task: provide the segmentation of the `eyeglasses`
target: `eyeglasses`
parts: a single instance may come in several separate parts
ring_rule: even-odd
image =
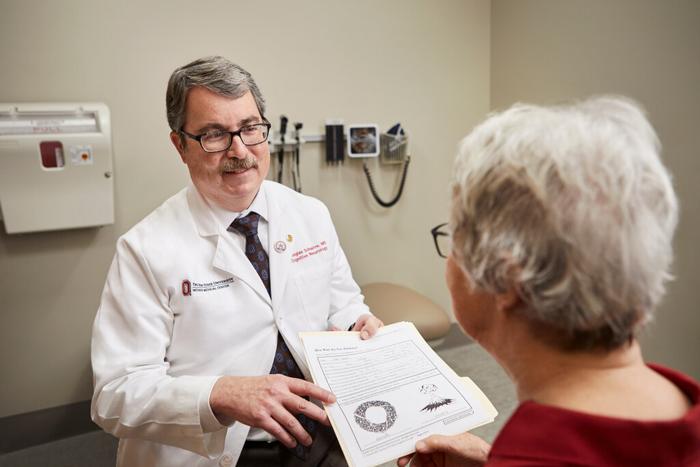
[[[265,122],[245,126],[236,131],[231,132],[217,129],[213,129],[199,135],[194,135],[180,129],[181,133],[194,140],[198,141],[203,150],[208,153],[212,153],[226,151],[232,146],[234,136],[239,136],[243,144],[247,146],[254,146],[263,143],[267,140],[271,126],[270,122]]]
[[[437,252],[440,257],[445,258],[451,253],[451,235],[446,227],[448,226],[448,223],[443,223],[431,229],[431,234],[432,234]]]

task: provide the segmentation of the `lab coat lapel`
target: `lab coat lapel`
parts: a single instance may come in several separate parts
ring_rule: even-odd
[[[225,234],[235,235],[235,233],[230,232],[226,232],[219,236],[216,252],[214,257],[213,266],[236,276],[257,292],[265,302],[271,305],[271,300],[261,279],[242,250],[235,245],[233,239],[227,238]]]
[[[271,189],[266,192],[267,200],[269,229],[268,250],[269,254],[272,300],[273,308],[277,314],[282,308],[282,303],[290,269],[291,241],[292,243],[294,233],[289,231],[289,223],[284,221],[288,217],[288,213],[284,213],[279,198],[275,197]]]
[[[216,237],[216,250],[214,254],[212,265],[237,277],[257,292],[265,302],[271,305],[271,300],[262,281],[243,251],[236,246],[232,236],[237,234],[227,231],[218,224],[209,207],[193,185],[188,188],[188,201],[193,218],[199,233],[203,237]]]

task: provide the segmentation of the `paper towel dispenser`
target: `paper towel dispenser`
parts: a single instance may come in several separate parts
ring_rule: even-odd
[[[15,104],[1,103],[0,108],[0,208],[7,234],[100,226],[114,223],[114,209],[110,115],[108,107],[101,103],[44,104],[37,103]]]

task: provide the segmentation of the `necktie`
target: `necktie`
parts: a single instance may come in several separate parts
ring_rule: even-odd
[[[260,215],[252,211],[247,216],[235,219],[227,230],[234,230],[245,236],[245,254],[262,281],[269,295],[271,296],[271,285],[269,271],[269,258],[262,245],[258,236],[257,231]],[[286,376],[305,379],[302,373],[280,333],[278,332],[276,349],[273,364],[269,374],[281,374]],[[315,421],[306,417],[302,414],[297,414],[297,418],[306,431],[313,437],[316,431]],[[295,455],[301,459],[305,459],[309,449],[298,442],[294,449]]]

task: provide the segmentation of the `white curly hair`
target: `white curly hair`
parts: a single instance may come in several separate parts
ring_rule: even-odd
[[[615,348],[630,340],[649,319],[664,293],[672,257],[672,239],[678,216],[678,205],[669,174],[660,159],[660,141],[638,103],[620,96],[601,96],[564,106],[546,107],[518,104],[503,112],[491,115],[461,142],[454,172],[450,226],[453,236],[452,253],[477,289],[499,294],[513,287],[526,305],[522,311],[534,323],[552,331],[558,343],[569,349]]]

